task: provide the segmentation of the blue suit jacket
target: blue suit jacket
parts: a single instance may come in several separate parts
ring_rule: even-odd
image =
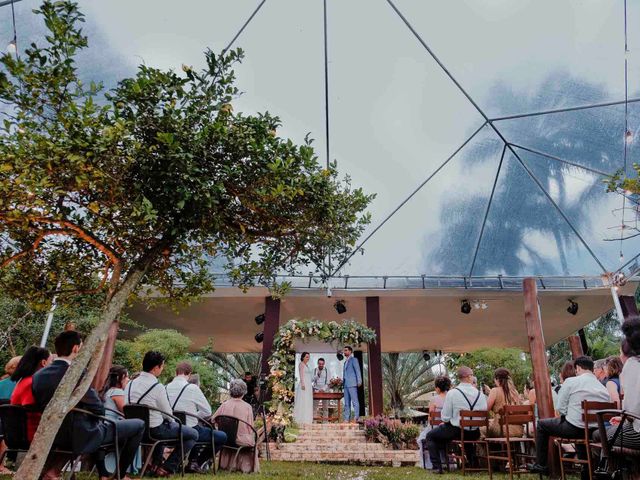
[[[355,387],[362,383],[362,377],[359,363],[357,359],[351,354],[345,362],[343,368],[343,376],[344,388]]]

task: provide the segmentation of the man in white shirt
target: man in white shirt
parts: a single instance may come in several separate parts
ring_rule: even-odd
[[[188,381],[193,371],[193,366],[188,362],[182,362],[177,365],[175,378],[166,387],[167,396],[173,412],[184,412],[205,419],[209,418],[212,414],[211,406],[199,386]],[[198,442],[204,442],[210,445],[213,437],[215,442],[216,450],[226,443],[226,433],[219,431],[215,431],[206,425],[200,425],[197,418],[186,415],[186,425],[195,429],[198,433]],[[193,473],[202,473],[201,465],[211,458],[213,453],[210,449],[206,448],[199,452],[194,449],[190,453],[188,470]]]
[[[460,416],[460,410],[487,410],[486,396],[473,386],[473,372],[471,368],[462,365],[457,371],[459,385],[447,393],[441,413],[443,423],[432,430],[426,435],[426,442],[434,473],[443,473],[441,459],[441,452],[445,450],[447,443],[455,439],[461,439]],[[477,440],[480,436],[480,430],[476,427],[467,427],[465,431],[465,440]],[[467,459],[472,464],[475,460],[474,445],[465,445]]]
[[[325,362],[324,358],[318,358],[317,365],[313,372],[313,377],[312,386],[314,392],[326,392],[329,388],[329,374],[327,369],[325,366]],[[329,400],[314,400],[314,410],[319,417],[320,415],[320,408],[322,408],[322,418],[328,419]]]
[[[537,454],[536,463],[528,467],[532,473],[548,474],[548,445],[550,436],[573,439],[584,438],[584,428],[582,402],[587,401],[610,402],[611,400],[607,390],[593,373],[594,363],[589,356],[581,356],[574,361],[576,376],[565,379],[558,393],[557,405],[556,409],[561,416],[556,418],[542,419],[537,422],[536,437],[536,450]],[[583,445],[577,445],[576,450],[579,458],[586,459],[586,452]],[[597,423],[589,424],[589,429],[596,430]],[[583,478],[589,478],[589,471],[583,470]]]
[[[158,379],[164,369],[165,359],[161,352],[151,351],[145,354],[143,361],[143,370],[138,377],[128,383],[125,389],[125,403],[130,404],[137,404],[149,406],[172,415],[172,409],[165,389]],[[170,417],[165,416],[159,412],[150,409],[150,430],[153,437],[160,439],[178,439],[179,425]],[[158,477],[167,477],[178,470],[181,461],[179,448],[174,449],[170,456],[162,463],[163,452],[164,448],[160,447],[155,449],[153,459],[153,465],[148,469]],[[182,436],[185,455],[191,451],[198,438],[198,431],[188,426],[182,426]]]

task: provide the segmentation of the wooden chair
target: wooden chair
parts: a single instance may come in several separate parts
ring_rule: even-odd
[[[428,420],[429,425],[433,427],[440,425],[443,423],[441,416],[441,412],[439,411],[436,411],[429,413]]]
[[[127,419],[141,419],[145,424],[145,428],[142,440],[140,446],[149,449],[139,476],[143,478],[151,460],[154,450],[158,447],[162,448],[167,447],[179,448],[181,453],[181,476],[184,477],[185,464],[184,445],[182,435],[182,430],[183,424],[180,419],[161,410],[147,405],[132,404],[124,406],[124,414]],[[178,437],[173,439],[162,439],[154,438],[150,430],[150,411],[155,411],[161,413],[166,417],[170,417],[179,424]]]
[[[565,480],[565,463],[576,465],[587,465],[590,480],[593,480],[592,449],[594,447],[602,448],[601,443],[594,443],[591,439],[591,434],[594,429],[589,427],[589,424],[593,424],[598,422],[598,418],[597,411],[606,410],[610,410],[615,411],[617,406],[615,402],[594,402],[584,400],[582,404],[583,411],[582,415],[582,419],[584,423],[584,437],[581,439],[570,439],[556,438],[554,442],[558,449],[560,461],[561,473],[561,479]],[[565,444],[583,445],[586,450],[586,459],[572,458],[564,458],[562,448]],[[602,417],[607,420],[613,417],[615,414],[610,414]]]
[[[237,460],[241,451],[251,451],[253,460],[252,471],[255,467],[255,451],[258,447],[258,434],[253,425],[235,417],[224,415],[217,415],[213,421],[216,426],[227,435],[227,443],[224,445],[222,450],[226,449],[235,451],[235,455],[233,464],[237,466]],[[238,425],[241,423],[249,427],[254,435],[254,446],[239,445],[237,442]]]
[[[461,436],[460,440],[453,440],[451,443],[452,446],[458,449],[458,452],[454,451],[452,455],[460,466],[463,476],[469,471],[486,471],[488,467],[467,467],[467,460],[465,450],[465,445],[472,445],[473,447],[480,445],[486,449],[487,445],[482,436],[475,440],[465,439],[465,432],[470,433],[465,429],[471,427],[480,429],[482,427],[488,428],[489,412],[485,410],[480,411],[470,410],[460,410],[460,422]],[[486,456],[477,455],[478,459],[486,459]]]
[[[514,470],[519,476],[522,472],[516,469],[516,463],[519,458],[533,457],[533,455],[524,454],[515,450],[515,452],[513,446],[518,446],[521,448],[529,446],[535,446],[535,414],[533,405],[506,405],[501,409],[499,421],[501,436],[497,438],[486,438],[487,448],[487,458],[490,480],[493,474],[491,460],[506,461],[510,480],[513,478]],[[524,436],[520,437],[511,437],[509,426],[524,426]],[[532,436],[529,428],[530,424],[534,425],[534,431]],[[500,447],[498,451],[489,449],[493,445]]]

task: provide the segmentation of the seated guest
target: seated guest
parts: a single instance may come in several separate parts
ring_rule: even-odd
[[[640,415],[640,320],[636,319],[625,320],[622,329],[625,336],[622,342],[620,358],[624,365],[620,376],[621,388],[624,393],[624,398],[622,402],[622,409],[636,415]],[[614,445],[632,449],[640,450],[640,420],[626,421],[620,433],[616,436]],[[608,439],[612,440],[616,431],[620,425],[620,416],[610,420],[611,425],[607,430]],[[599,440],[599,432],[594,433],[594,439]]]
[[[50,364],[51,358],[50,352],[46,349],[35,346],[30,346],[23,356],[11,378],[16,382],[16,386],[11,397],[11,404],[29,407],[36,407],[36,402],[32,390],[33,374]],[[27,412],[27,434],[29,441],[32,441],[40,421],[41,415],[40,411]]]
[[[54,342],[57,358],[49,365],[34,373],[32,381],[32,389],[35,400],[40,410],[44,410],[50,401],[68,369],[71,363],[77,356],[82,346],[82,339],[79,333],[75,331],[64,331],[56,337]],[[57,443],[68,444],[62,446],[69,447],[68,440],[72,438],[72,446],[81,453],[95,453],[102,445],[112,443],[115,437],[115,430],[112,424],[100,420],[94,417],[81,414],[72,414],[65,419],[56,439]],[[144,432],[144,422],[137,420],[122,420],[118,426],[118,439],[120,446],[120,461],[119,470],[122,479],[128,478],[126,473],[136,453]],[[103,416],[105,412],[104,405],[95,389],[90,388],[77,405],[78,408]],[[99,472],[101,477],[106,479],[111,476],[108,472]],[[52,468],[55,470],[61,466],[58,464]]]
[[[500,437],[504,435],[500,426],[501,411],[505,405],[519,405],[522,403],[518,392],[512,380],[509,370],[502,368],[497,368],[494,373],[494,387],[490,390],[487,402],[487,409],[493,413],[493,417],[489,420],[489,427],[487,431],[487,436],[492,437]],[[509,437],[522,437],[524,431],[522,425],[509,425]]]
[[[429,410],[428,410],[430,419],[433,419],[433,413],[441,413],[447,393],[451,388],[451,380],[446,376],[437,376],[434,381],[434,386],[436,395],[433,396],[429,404]],[[417,440],[420,452],[420,457],[422,460],[422,466],[426,469],[432,469],[433,467],[432,463],[426,450],[426,435],[434,428],[429,422],[419,436]]]
[[[435,392],[436,394],[430,402],[429,407],[429,413],[437,412],[441,412],[442,410],[447,393],[451,388],[452,384],[450,379],[446,376],[438,376],[434,381]]]
[[[247,392],[247,385],[242,379],[235,379],[230,382],[229,391],[231,398],[222,403],[222,404],[213,415],[213,419],[221,415],[233,417],[248,423],[248,425],[239,421],[238,425],[236,441],[237,445],[255,446],[256,440],[253,430],[249,426],[254,424],[254,418],[252,406],[242,399]],[[221,454],[219,464],[221,469],[233,471],[237,470],[246,473],[259,472],[258,449],[256,448],[255,454],[248,451],[240,453],[236,460],[235,453],[230,450],[223,450]]]
[[[123,408],[125,404],[124,389],[129,382],[129,371],[123,366],[119,365],[115,365],[110,368],[106,382],[101,390],[100,397],[103,401],[106,409],[105,417],[118,421],[124,418],[119,414],[117,412],[123,413]]]
[[[445,450],[447,443],[461,437],[460,420],[460,410],[486,410],[487,406],[486,398],[478,389],[473,386],[473,372],[469,367],[461,366],[457,371],[457,376],[460,382],[458,386],[447,393],[441,413],[441,417],[444,423],[427,433],[426,441],[434,471],[442,474],[441,452]],[[476,427],[465,430],[465,439],[475,440],[480,437],[480,430]],[[473,445],[464,445],[469,463],[475,463],[475,453]]]
[[[566,378],[559,392],[557,410],[560,414],[560,417],[538,420],[536,435],[536,463],[529,465],[529,470],[535,473],[548,474],[548,465],[547,467],[549,438],[552,436],[573,439],[584,438],[584,429],[582,401],[589,401],[610,402],[611,400],[606,389],[593,373],[594,363],[589,356],[580,356],[575,361],[576,377]],[[583,445],[576,445],[578,458],[586,459],[586,451]],[[583,468],[583,478],[589,478],[589,472]],[[595,429],[598,425],[594,423],[588,427]]]
[[[8,403],[8,402],[15,387],[16,383],[12,378],[12,376],[15,371],[17,366],[21,359],[20,355],[10,359],[5,366],[5,374],[1,377],[0,382],[0,403]]]
[[[596,377],[603,385],[606,384],[607,377],[606,366],[606,359],[599,359],[594,362],[594,368],[593,370]]]
[[[620,375],[623,368],[623,364],[619,356],[611,356],[606,359],[605,369],[607,374],[607,380],[605,385],[608,391],[612,401],[616,403],[619,409],[621,406],[621,388]]]
[[[193,370],[192,365],[188,362],[182,362],[177,365],[175,378],[166,387],[167,395],[173,411],[182,411],[205,419],[210,417],[212,413],[211,406],[199,386],[189,381]],[[214,431],[208,426],[199,424],[197,418],[186,416],[186,425],[195,429],[198,433],[198,442],[206,442],[211,443],[213,437],[216,448],[221,447],[226,441],[226,433],[218,431]],[[188,470],[195,473],[202,473],[201,466],[212,457],[213,453],[210,449],[204,449],[198,453],[195,448],[190,453]]]
[[[167,392],[158,379],[165,367],[165,358],[160,352],[150,351],[145,354],[142,365],[143,369],[139,376],[128,383],[125,389],[126,404],[135,404],[146,405],[160,410],[169,414],[173,412],[167,396]],[[178,439],[180,428],[179,424],[170,417],[165,416],[159,412],[150,409],[149,419],[151,434],[154,438],[171,440]],[[176,472],[181,464],[180,448],[175,448],[169,457],[163,462],[164,447],[154,449],[153,464],[150,468],[150,472],[160,477],[166,477]],[[182,437],[185,457],[191,450],[198,439],[198,431],[188,426],[182,426]]]

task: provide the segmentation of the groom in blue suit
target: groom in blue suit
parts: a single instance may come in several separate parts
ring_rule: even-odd
[[[345,405],[344,412],[344,419],[347,423],[350,419],[351,406],[353,405],[354,413],[354,418],[357,422],[359,418],[359,413],[360,409],[357,388],[362,385],[362,377],[359,362],[353,355],[353,349],[349,346],[345,346],[343,350],[345,358],[343,369],[343,378],[344,400]]]

